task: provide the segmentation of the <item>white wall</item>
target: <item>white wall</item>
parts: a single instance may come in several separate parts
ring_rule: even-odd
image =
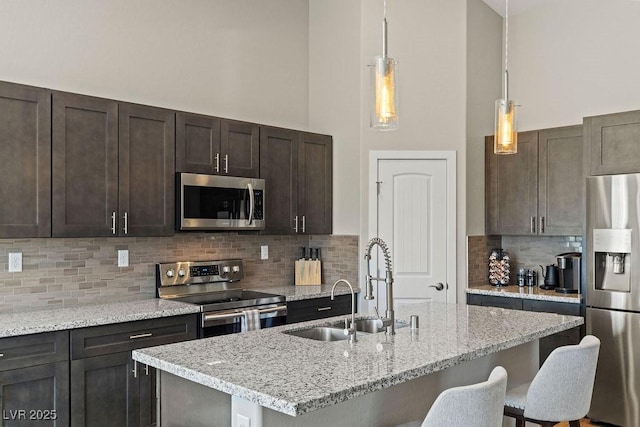
[[[362,21],[361,142],[360,172],[362,197],[361,202],[361,247],[365,246],[369,233],[368,227],[369,150],[454,150],[458,151],[457,178],[457,272],[459,288],[464,288],[466,275],[465,254],[466,216],[466,134],[465,130],[466,100],[466,0],[405,0],[401,2],[389,1],[387,10],[389,42],[389,56],[399,61],[399,129],[391,132],[380,132],[369,129],[369,71],[366,66],[374,56],[381,54],[381,39],[382,1],[361,0]]]
[[[308,2],[297,0],[271,0],[267,2],[251,0],[82,0],[0,1],[0,79],[123,100],[301,129],[308,127]]]
[[[556,0],[536,9],[514,16],[510,21],[509,57],[510,87],[513,98],[522,105],[519,114],[519,130],[528,130],[581,123],[584,116],[640,109],[640,24],[640,2],[628,0]]]
[[[357,235],[359,231],[360,217],[360,81],[361,73],[360,50],[360,3],[355,1],[333,0],[311,0],[309,6],[309,127],[320,132],[333,135],[333,234]]]
[[[467,0],[467,83],[466,116],[467,148],[467,212],[467,235],[484,235],[484,137],[494,133],[494,101],[501,98],[502,62],[502,18],[481,0]]]

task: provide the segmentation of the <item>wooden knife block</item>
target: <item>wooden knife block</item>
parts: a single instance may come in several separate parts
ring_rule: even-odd
[[[304,285],[321,285],[321,260],[310,260],[300,259],[295,261],[295,285],[299,286]]]

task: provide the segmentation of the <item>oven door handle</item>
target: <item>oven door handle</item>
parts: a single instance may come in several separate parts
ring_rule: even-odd
[[[250,225],[253,223],[254,215],[254,203],[255,203],[253,187],[251,183],[247,183],[248,192],[249,192],[250,209],[249,216],[247,224]]]
[[[203,321],[216,320],[232,318],[239,317],[243,315],[242,311],[232,313],[218,314],[212,313],[203,315]],[[283,311],[282,315],[286,314],[287,306],[285,305],[268,308],[258,310],[260,314],[264,314],[274,312]]]

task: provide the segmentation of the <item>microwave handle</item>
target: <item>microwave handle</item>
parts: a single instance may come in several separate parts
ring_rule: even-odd
[[[255,204],[253,187],[251,183],[247,183],[248,192],[249,192],[250,209],[249,213],[248,222],[249,225],[253,223],[254,215],[254,202]]]

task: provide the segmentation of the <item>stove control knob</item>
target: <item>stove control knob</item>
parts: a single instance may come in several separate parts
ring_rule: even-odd
[[[229,273],[231,271],[229,266],[224,266],[222,270],[223,273]]]
[[[168,271],[167,269],[166,276],[170,278],[174,277],[175,273],[173,269],[169,269]]]
[[[179,269],[178,274],[179,277],[185,277],[186,273],[186,272],[183,268]]]
[[[236,265],[237,266],[234,266],[233,265],[232,270],[234,273],[238,273],[240,271],[240,267]]]

